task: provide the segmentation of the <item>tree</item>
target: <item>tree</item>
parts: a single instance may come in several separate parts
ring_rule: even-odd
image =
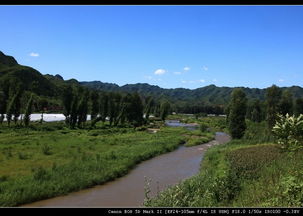
[[[99,106],[100,104],[99,112],[101,119],[103,123],[105,122],[106,118],[108,115],[108,102],[109,100],[108,95],[107,93],[103,93],[100,98],[100,102]]]
[[[5,91],[1,90],[3,91],[0,90],[0,124],[2,124],[4,119],[4,115],[6,111],[7,103],[7,93],[6,95]]]
[[[74,97],[73,90],[71,86],[68,86],[63,89],[62,100],[63,110],[63,114],[65,117],[65,121],[67,125],[71,125],[70,121],[71,119],[71,113]]]
[[[164,121],[169,114],[170,112],[170,103],[167,101],[165,101],[161,103],[160,108],[160,116],[161,120],[162,120]]]
[[[91,105],[91,119],[92,121],[96,119],[99,112],[100,105],[99,104],[100,100],[99,99],[99,95],[97,91],[92,91],[90,95]]]
[[[16,97],[14,101],[13,107],[13,111],[14,119],[13,119],[15,124],[17,124],[18,119],[21,113],[21,99],[22,91],[21,89],[17,89],[17,92],[15,94]]]
[[[247,101],[246,96],[243,90],[238,88],[234,89],[231,95],[230,109],[229,118],[229,130],[231,134],[232,138],[234,138],[238,139],[242,138],[245,132],[246,128],[245,118],[246,112],[246,106]]]
[[[31,113],[32,114],[33,98],[33,94],[31,94],[31,95],[26,106],[24,117],[23,122],[24,120],[24,124],[27,128],[29,126],[30,118]]]
[[[88,100],[89,92],[86,90],[84,90],[81,96],[78,97],[81,97],[78,107],[76,113],[77,111],[77,117],[78,123],[77,121],[78,127],[83,128],[87,119],[88,107]]]
[[[295,102],[295,112],[298,117],[300,114],[303,114],[303,98],[297,98]]]
[[[253,105],[252,106],[250,119],[255,122],[261,122],[262,120],[262,113],[260,104],[260,100],[257,99],[253,101]]]
[[[146,101],[147,101],[145,109],[145,119],[148,120],[149,120],[149,118],[152,108],[154,105],[154,100],[152,96],[149,96]]]
[[[284,90],[286,91],[283,91],[280,103],[280,107],[279,108],[280,112],[282,115],[286,115],[288,113],[290,115],[294,114],[293,113],[293,97],[290,91],[288,90]]]
[[[72,129],[75,128],[75,127],[77,123],[78,113],[79,99],[80,101],[79,96],[80,98],[79,93],[75,93],[77,92],[73,93],[73,96],[71,102],[70,115],[68,115],[69,117],[68,123]]]
[[[37,102],[37,106],[39,111],[41,111],[41,116],[40,123],[44,122],[43,121],[43,117],[44,113],[47,108],[49,103],[47,99],[43,98],[40,98]]]
[[[127,110],[127,118],[130,123],[135,127],[141,126],[142,125],[144,121],[143,116],[143,104],[141,99],[138,93],[136,92],[131,95],[131,100]]]
[[[13,95],[8,104],[6,113],[6,117],[8,125],[9,127],[10,125],[14,111],[14,108],[15,102],[17,99],[17,94]]]
[[[272,85],[272,86],[266,89],[266,94],[267,112],[267,120],[269,129],[271,130],[275,123],[277,118],[277,115],[279,111],[279,107],[281,96],[281,89],[275,85]]]

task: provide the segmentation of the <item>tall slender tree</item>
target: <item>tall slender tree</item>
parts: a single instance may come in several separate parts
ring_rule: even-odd
[[[160,116],[161,120],[162,120],[164,121],[169,114],[170,112],[170,103],[166,100],[162,102],[160,106]]]
[[[154,100],[152,96],[149,96],[146,101],[145,114],[145,119],[148,120],[149,120],[149,117],[152,109],[154,105]]]
[[[246,96],[243,90],[239,88],[235,88],[237,89],[234,89],[231,95],[230,109],[229,118],[229,130],[231,134],[232,138],[236,138],[237,139],[242,138],[244,134],[246,129],[246,125],[245,121],[247,102]]]
[[[272,85],[272,86],[266,89],[266,94],[267,112],[267,117],[266,117],[268,124],[269,129],[271,130],[275,123],[277,118],[277,114],[279,113],[279,108],[281,96],[281,89],[275,85]]]
[[[7,94],[4,92],[6,91],[0,90],[0,124],[2,124],[4,119],[4,115],[6,111],[7,105]]]
[[[92,91],[90,95],[91,105],[91,119],[92,121],[96,119],[99,112],[100,105],[99,104],[100,100],[99,99],[99,95],[97,91]]]
[[[24,117],[23,122],[24,120],[24,124],[27,128],[29,126],[30,120],[30,115],[32,114],[33,98],[33,94],[31,94],[31,95],[26,106]]]
[[[67,125],[71,125],[71,121],[70,123],[71,118],[71,114],[73,102],[75,96],[73,92],[73,88],[70,86],[68,86],[63,88],[62,101],[63,109],[63,113],[65,117],[65,121]]]

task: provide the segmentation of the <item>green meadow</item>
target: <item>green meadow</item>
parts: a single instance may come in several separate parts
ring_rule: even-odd
[[[0,129],[0,206],[15,206],[68,193],[72,191],[76,191],[109,181],[127,174],[135,165],[141,162],[157,155],[175,150],[181,144],[190,143],[190,145],[199,144],[214,138],[214,134],[195,131],[189,131],[183,128],[174,128],[166,127],[160,122],[156,123],[160,130],[156,133],[151,133],[144,127],[135,129],[128,127],[112,127],[100,123],[95,129],[76,129],[72,130],[65,126],[64,122],[51,122],[42,124],[34,123],[28,128],[13,126],[9,128],[3,125]]]

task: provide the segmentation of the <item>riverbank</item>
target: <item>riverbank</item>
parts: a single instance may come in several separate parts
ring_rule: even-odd
[[[65,196],[61,196],[24,205],[22,207],[89,207],[138,207],[143,205],[146,191],[144,189],[149,181],[149,191],[146,196],[155,196],[158,191],[162,191],[169,186],[176,184],[181,181],[198,173],[200,166],[200,162],[207,149],[215,145],[221,144],[229,140],[229,136],[223,133],[216,133],[216,139],[208,143],[189,148],[181,145],[178,149],[168,153],[162,154],[139,164],[126,175],[108,183],[79,191],[71,193]]]
[[[95,185],[104,183],[127,174],[135,165],[143,161],[160,154],[174,150],[185,140],[182,134],[188,131],[181,128],[172,128],[164,127],[156,133],[150,133],[146,131],[138,131],[131,128],[116,128],[104,127],[88,130],[83,129],[71,130],[65,127],[64,122],[51,122],[53,123],[36,124],[32,124],[30,129],[14,127],[10,128],[4,127],[0,127],[0,160],[2,165],[0,168],[0,206],[16,206],[68,193],[72,191],[77,191]]]
[[[278,145],[273,143],[274,140],[268,132],[266,122],[255,123],[247,121],[248,127],[244,137],[239,140],[234,140],[225,144],[213,147],[207,151],[202,162],[199,174],[191,178],[184,181],[179,185],[172,187],[161,193],[156,197],[145,202],[145,206],[152,207],[253,207],[298,207],[302,206],[303,200],[303,172],[303,154],[302,150],[294,154],[290,154],[280,149]]]

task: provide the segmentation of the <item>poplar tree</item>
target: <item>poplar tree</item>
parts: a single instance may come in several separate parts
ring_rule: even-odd
[[[266,89],[266,95],[267,111],[267,115],[266,117],[270,131],[274,125],[277,119],[277,115],[279,111],[279,108],[281,96],[281,89],[275,85],[272,85],[272,86]]]
[[[71,113],[73,102],[74,97],[73,90],[71,86],[68,86],[63,89],[62,101],[63,109],[63,114],[65,117],[65,121],[67,125],[71,125],[71,121],[70,123],[71,117]]]
[[[81,97],[77,110],[77,117],[78,123],[77,121],[78,127],[83,128],[87,119],[88,107],[88,98],[89,94],[87,90],[84,90]]]
[[[154,104],[154,101],[153,96],[152,98],[151,96],[147,98],[147,101],[145,109],[145,119],[148,120],[149,120],[150,113]]]
[[[240,139],[244,135],[246,128],[245,118],[246,114],[246,106],[247,101],[246,96],[243,90],[238,88],[234,89],[231,95],[230,109],[229,118],[229,130],[231,134],[232,138]]]
[[[23,122],[24,120],[24,124],[27,128],[29,126],[30,120],[30,116],[32,113],[33,100],[33,96],[31,93],[31,95],[26,106],[24,117]]]
[[[90,95],[91,105],[91,119],[92,121],[96,119],[98,115],[100,106],[99,104],[100,100],[99,99],[99,95],[97,91],[92,91]]]
[[[4,119],[4,115],[6,111],[7,103],[7,94],[6,96],[5,91],[1,90],[3,91],[0,91],[0,124],[2,124]]]
[[[161,120],[162,120],[164,121],[169,114],[170,112],[170,103],[167,101],[165,101],[161,103],[160,108],[160,116]]]

